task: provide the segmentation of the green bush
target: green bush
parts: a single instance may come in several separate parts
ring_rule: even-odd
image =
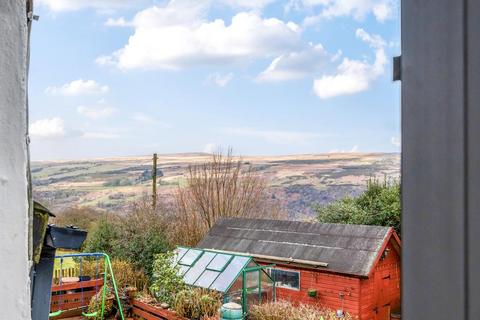
[[[137,206],[125,216],[106,216],[98,221],[89,234],[86,242],[84,251],[89,252],[104,252],[115,258],[131,262],[135,267],[136,270],[142,270],[148,277],[152,277],[152,268],[156,253],[157,254],[166,252],[169,248],[166,232],[167,228],[161,213],[145,207]]]
[[[357,224],[387,226],[392,226],[399,235],[401,231],[401,191],[400,184],[396,181],[386,181],[380,182],[374,179],[367,182],[367,189],[359,196],[355,198],[348,197],[337,201],[323,207],[316,207],[317,217],[319,222],[336,223]]]
[[[121,227],[114,217],[110,216],[104,216],[97,222],[88,234],[87,238],[84,245],[84,252],[102,252],[106,253],[112,257],[120,257],[122,254],[121,250],[118,246],[118,241],[121,232],[120,227]]]
[[[153,265],[153,280],[150,289],[156,299],[160,302],[168,303],[170,305],[172,304],[175,298],[176,294],[186,288],[183,278],[180,274],[177,266],[172,263],[174,258],[173,252],[168,252],[166,253],[156,255]]]

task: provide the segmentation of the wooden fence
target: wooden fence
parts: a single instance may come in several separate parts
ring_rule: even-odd
[[[88,307],[91,297],[95,295],[101,288],[103,284],[103,279],[99,279],[95,280],[85,281],[52,286],[51,309],[51,313],[62,309],[62,313],[58,316],[49,319],[63,319],[81,315],[85,308]],[[150,305],[135,299],[131,299],[130,302],[132,307],[131,312],[134,319],[149,320],[189,320],[175,314],[174,312]]]
[[[52,294],[50,311],[53,312],[60,310],[64,311],[60,315],[52,319],[61,319],[70,317],[80,315],[85,307],[88,307],[91,297],[95,295],[101,288],[103,284],[103,279],[98,279],[94,280],[84,281],[72,283],[67,283],[59,285],[53,285],[51,290]]]

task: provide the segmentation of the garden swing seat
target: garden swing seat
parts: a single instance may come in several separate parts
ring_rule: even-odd
[[[97,316],[98,314],[98,313],[96,310],[95,312],[89,313],[82,312],[82,316],[89,318],[92,318]]]
[[[57,310],[57,311],[49,313],[49,318],[54,317],[56,317],[62,314],[63,311],[61,310]]]

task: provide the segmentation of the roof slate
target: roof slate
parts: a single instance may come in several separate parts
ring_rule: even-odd
[[[282,258],[289,258],[328,263],[327,271],[362,276],[368,276],[383,245],[391,233],[389,227],[338,224],[316,223],[293,221],[253,219],[229,218],[221,220],[211,228],[209,232],[197,246],[201,248],[228,251],[247,254],[272,256]]]

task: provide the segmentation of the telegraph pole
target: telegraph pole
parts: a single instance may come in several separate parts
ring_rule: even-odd
[[[157,200],[157,189],[156,191],[157,183],[157,153],[154,153],[153,156],[152,178],[152,206],[154,210],[156,208]]]

